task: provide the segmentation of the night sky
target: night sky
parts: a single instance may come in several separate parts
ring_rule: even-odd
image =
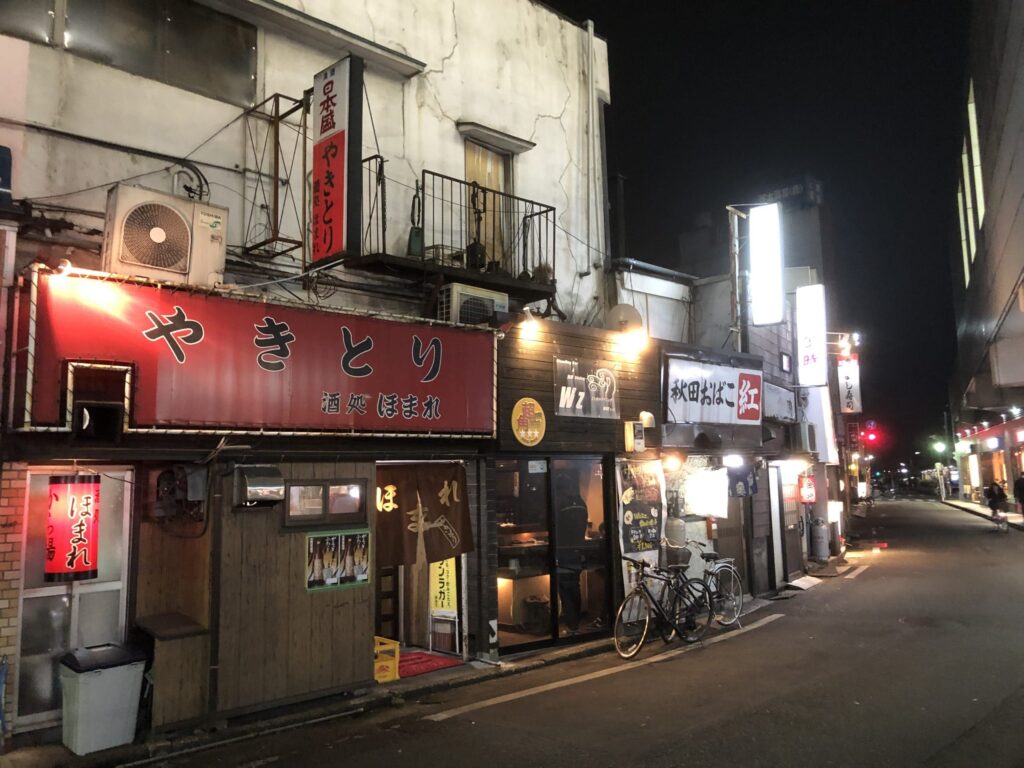
[[[831,211],[839,265],[826,279],[838,285],[840,307],[830,307],[830,329],[862,331],[862,385],[866,418],[875,418],[885,438],[887,460],[906,460],[928,435],[940,433],[955,345],[949,259],[962,131],[968,14],[965,2],[907,1],[762,0],[758,2],[645,2],[554,0],[548,4],[576,20],[591,19],[609,47],[612,103],[607,112],[609,172],[626,176],[626,256],[678,268],[677,236],[697,212],[754,200],[756,193],[776,188],[792,177],[807,173],[820,179]]]

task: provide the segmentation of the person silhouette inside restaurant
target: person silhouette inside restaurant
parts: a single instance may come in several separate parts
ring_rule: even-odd
[[[581,576],[584,565],[582,550],[585,542],[588,523],[588,512],[585,502],[571,483],[566,481],[562,483],[558,494],[559,504],[556,515],[556,572],[558,589],[564,623],[570,634],[576,634],[579,630],[581,614]]]

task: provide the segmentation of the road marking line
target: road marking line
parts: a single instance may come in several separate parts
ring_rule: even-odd
[[[698,649],[702,644],[692,644],[675,650],[664,652],[642,660],[570,678],[508,694],[483,700],[444,711],[425,716],[424,720],[439,722],[473,711],[501,704],[553,690],[628,671],[654,663],[661,662]],[[713,637],[703,643],[706,646],[734,638],[782,618],[784,614],[771,614],[759,620],[743,627]]]
[[[855,578],[860,575],[870,567],[869,565],[864,565],[859,568],[846,576],[844,578],[851,579]]]

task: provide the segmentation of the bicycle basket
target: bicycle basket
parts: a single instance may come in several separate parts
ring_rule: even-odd
[[[692,551],[689,547],[683,546],[675,546],[665,540],[660,547],[659,558],[659,566],[663,568],[670,566],[688,566],[692,555]]]

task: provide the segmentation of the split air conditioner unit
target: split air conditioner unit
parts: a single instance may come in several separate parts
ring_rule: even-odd
[[[119,184],[109,190],[108,195],[103,253],[103,271],[156,280],[202,286],[211,286],[222,279],[225,261],[228,213],[227,209],[203,202],[178,197],[140,187]]]
[[[438,319],[455,323],[471,325],[485,323],[489,321],[495,312],[508,312],[509,298],[507,294],[458,283],[450,283],[441,288],[438,306]]]

